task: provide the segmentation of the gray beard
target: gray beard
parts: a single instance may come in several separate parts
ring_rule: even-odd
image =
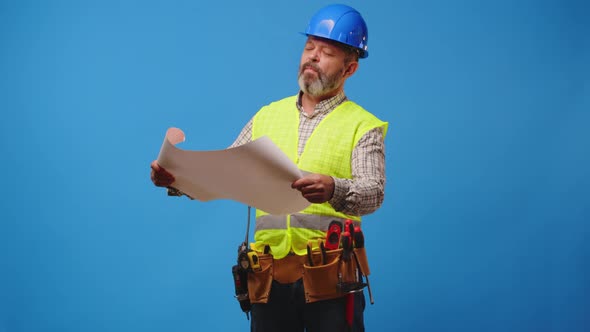
[[[299,73],[298,81],[300,88],[304,93],[314,97],[319,97],[327,94],[337,88],[338,80],[341,73],[337,73],[332,76],[325,76],[322,72],[318,72],[318,78],[306,78],[304,73]]]

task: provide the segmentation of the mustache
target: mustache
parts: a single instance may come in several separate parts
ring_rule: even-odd
[[[321,74],[322,73],[320,69],[316,64],[309,62],[306,63],[301,66],[300,74],[301,73],[302,73],[306,70],[304,69],[310,68],[317,72]]]

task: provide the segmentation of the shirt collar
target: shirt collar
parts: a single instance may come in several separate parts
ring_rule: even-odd
[[[303,110],[301,99],[304,92],[300,91],[297,100],[296,105],[299,111],[307,117],[311,118],[321,113],[326,114],[333,110],[342,103],[348,99],[344,93],[344,91],[341,91],[336,95],[330,98],[324,100],[317,104],[314,111],[311,115],[307,115]]]

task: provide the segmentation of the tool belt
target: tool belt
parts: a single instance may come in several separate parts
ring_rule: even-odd
[[[251,303],[267,303],[269,298],[271,286],[273,280],[283,284],[295,282],[303,278],[306,302],[309,303],[341,297],[349,293],[359,291],[366,285],[361,280],[370,274],[366,252],[364,248],[355,248],[350,251],[350,257],[343,257],[343,249],[328,250],[324,252],[317,250],[311,251],[311,257],[294,255],[289,255],[281,259],[276,260],[269,254],[258,254],[260,269],[249,272],[248,277],[248,294]]]

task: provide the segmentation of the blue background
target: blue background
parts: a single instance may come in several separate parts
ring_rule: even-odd
[[[226,148],[257,109],[268,102],[297,92],[296,74],[304,39],[300,34],[311,15],[328,1],[261,1],[0,1],[0,122],[2,190],[0,196],[0,332],[41,331],[247,331],[249,324],[234,298],[230,269],[245,231],[247,208],[236,202],[223,200],[204,203],[168,196],[149,182],[149,163],[156,158],[167,127],[178,126],[188,135],[182,149],[213,150]],[[391,124],[386,141],[388,178],[384,206],[364,220],[376,304],[365,310],[368,331],[588,331],[590,327],[590,192],[590,12],[588,2],[571,0],[431,1],[346,1],[360,11],[368,22],[370,56],[345,86],[349,97]]]

